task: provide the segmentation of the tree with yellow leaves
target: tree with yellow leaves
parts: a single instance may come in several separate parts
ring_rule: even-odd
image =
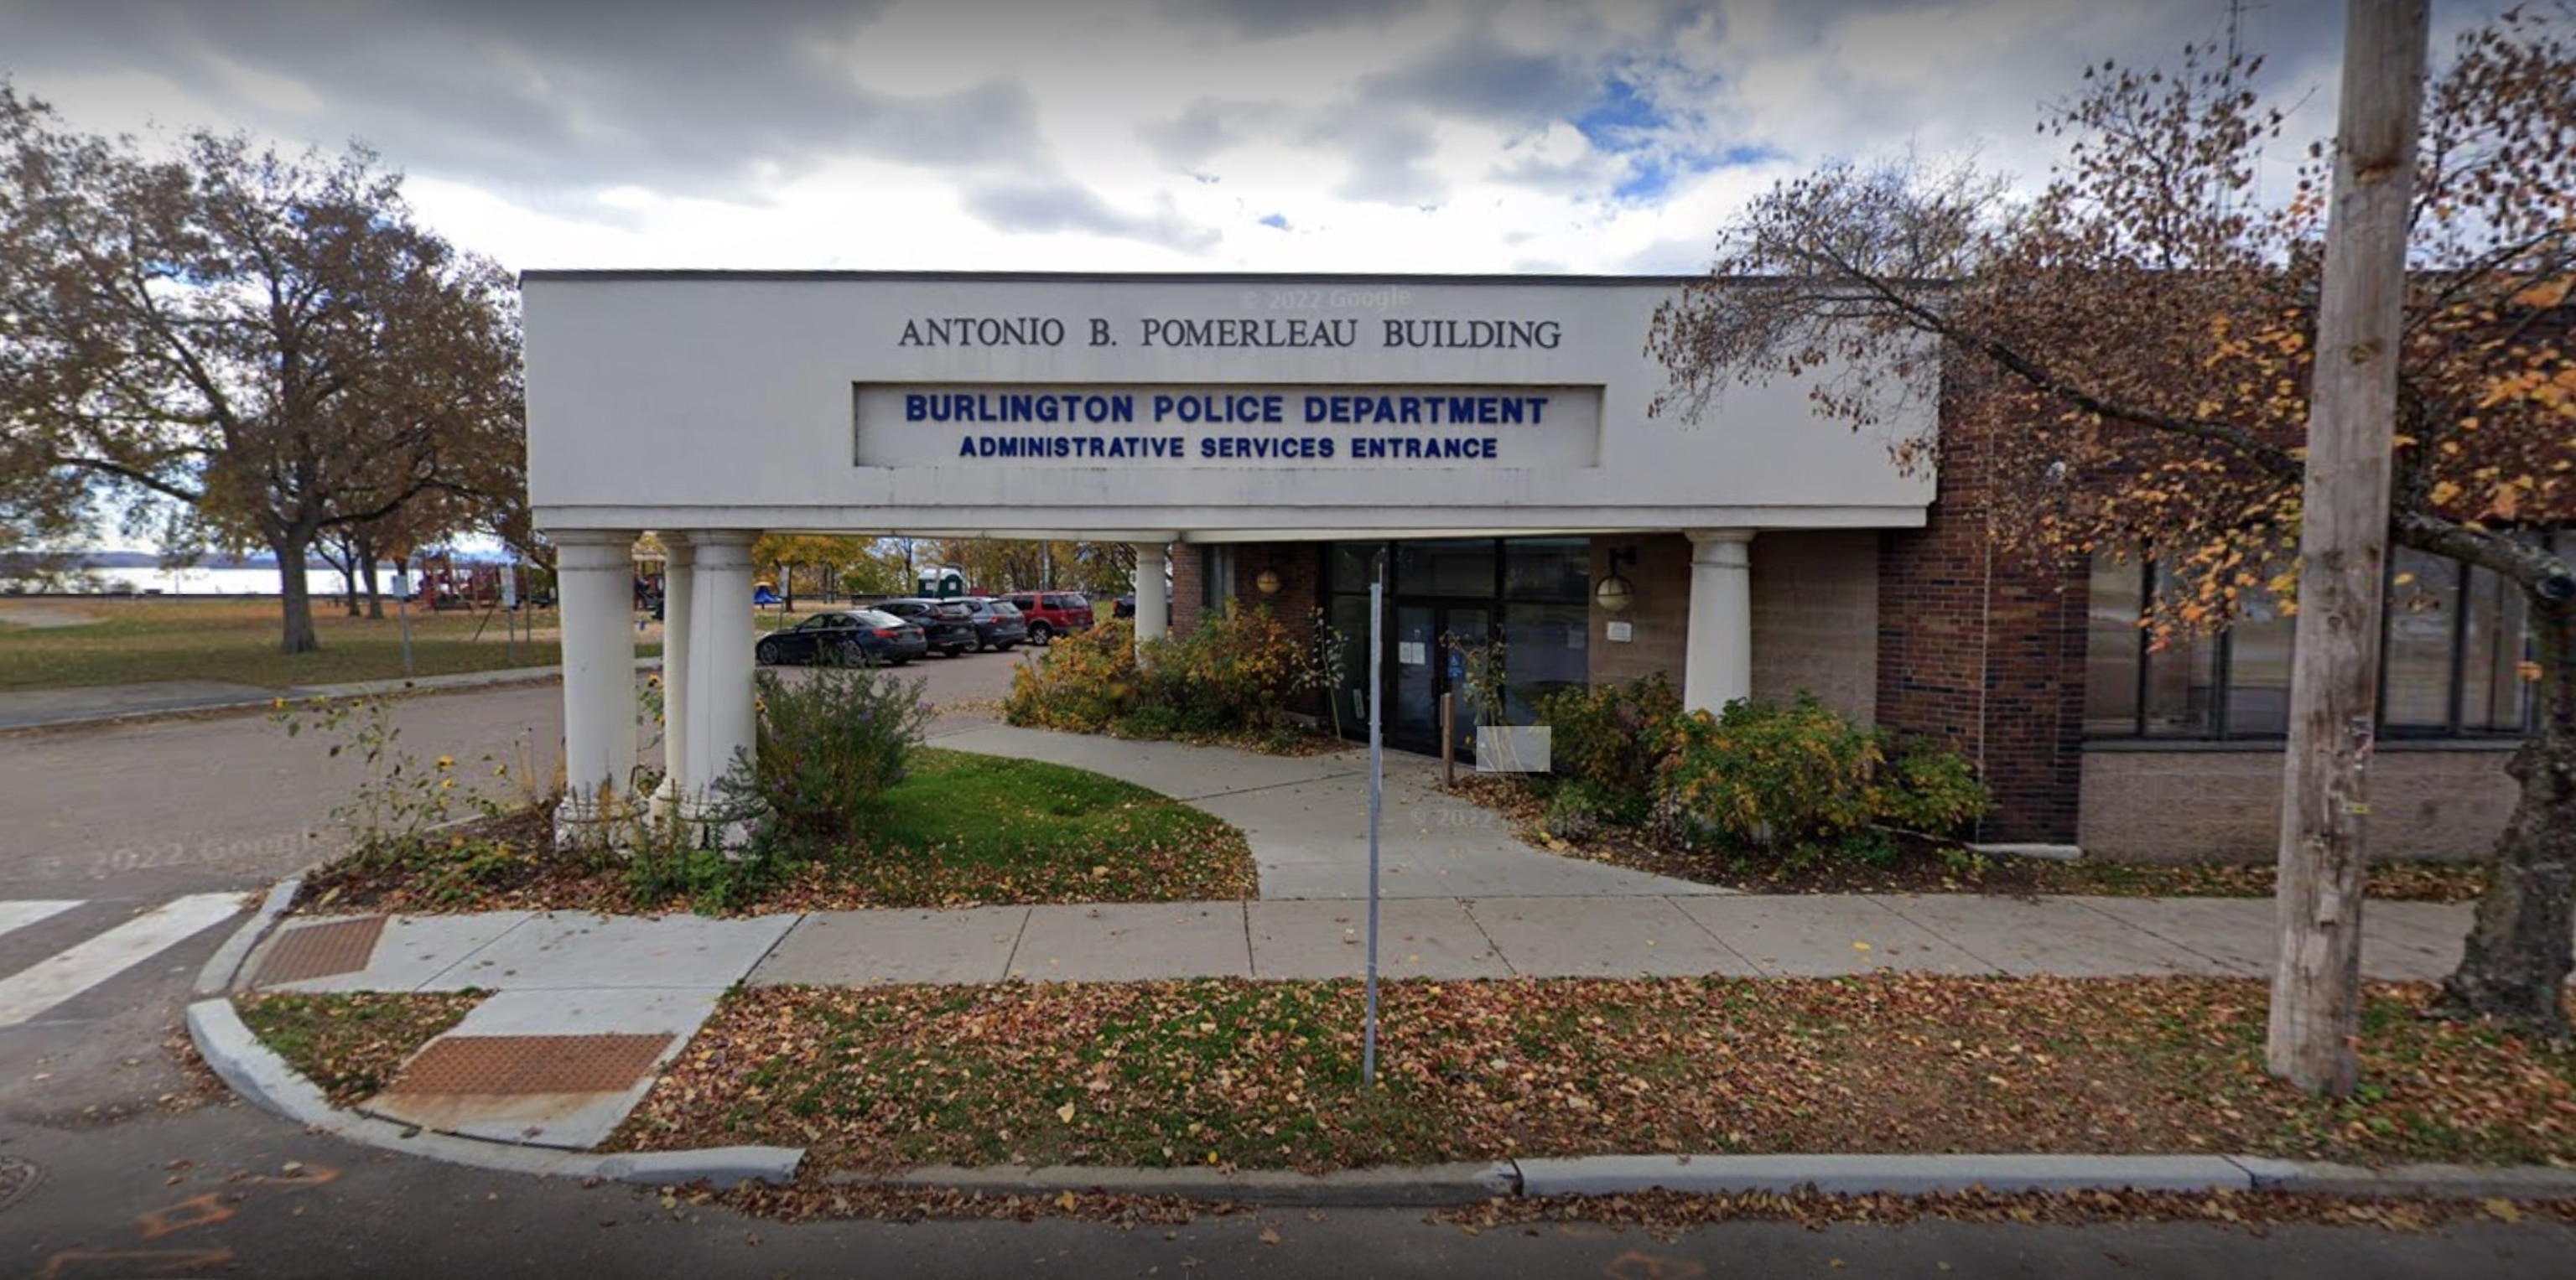
[[[2150,625],[2169,631],[2221,627],[2260,597],[2294,605],[2310,380],[2333,147],[2316,142],[2293,180],[2258,182],[2286,115],[2253,88],[2261,63],[2191,49],[2176,71],[2090,66],[2081,92],[2040,125],[2067,142],[2067,158],[2025,199],[1998,175],[1910,160],[1877,167],[1835,165],[1775,187],[1723,230],[1712,272],[1659,312],[1648,346],[1674,376],[1657,412],[1695,414],[1730,384],[1804,377],[1820,409],[1860,430],[1883,430],[1910,400],[1940,398],[1941,436],[1891,442],[1901,465],[1933,465],[1946,447],[1970,447],[1998,490],[2026,498],[1993,514],[1993,535],[2010,550],[2055,565],[2098,553],[2158,558],[2185,587],[2156,601]],[[2565,17],[2513,13],[2463,35],[2425,93],[2413,200],[2388,541],[2490,571],[2520,592],[2536,662],[2538,729],[2509,766],[2521,788],[2460,966],[2443,987],[2446,1010],[2506,1016],[2560,1034],[2576,916],[2576,569],[2532,533],[2576,514],[2576,306],[2576,59]]]

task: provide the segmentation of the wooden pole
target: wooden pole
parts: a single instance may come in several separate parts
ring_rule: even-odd
[[[2308,435],[2299,589],[2276,896],[2279,945],[2268,1023],[2267,1068],[2310,1092],[2346,1097],[2356,1085],[2367,767],[2375,721],[2391,467],[2405,280],[2405,247],[2429,29],[2429,0],[2349,0],[2336,166],[2326,243]]]

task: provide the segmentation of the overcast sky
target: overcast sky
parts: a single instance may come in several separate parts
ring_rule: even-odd
[[[408,175],[407,194],[428,224],[511,267],[653,267],[1550,272],[1690,271],[1706,265],[1711,232],[1747,195],[1829,158],[1978,151],[1987,163],[2036,176],[2051,158],[2033,124],[2091,60],[2172,64],[2185,42],[2224,38],[2229,0],[1736,0],[1708,5],[1600,0],[1007,0],[0,0],[0,72],[84,129],[237,128],[300,146],[366,142]],[[2314,133],[2331,124],[2342,0],[2246,0],[2240,38],[2271,58],[2264,82],[2307,99]],[[2436,49],[2502,5],[2487,0],[2435,0]]]

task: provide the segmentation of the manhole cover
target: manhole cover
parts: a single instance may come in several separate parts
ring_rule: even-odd
[[[5,1210],[31,1191],[39,1180],[39,1169],[33,1162],[21,1158],[0,1156],[0,1210]]]

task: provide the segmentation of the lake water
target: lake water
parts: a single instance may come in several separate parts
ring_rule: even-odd
[[[264,567],[188,568],[108,567],[90,570],[93,576],[117,590],[119,584],[144,594],[227,595],[278,595],[283,591],[278,570]],[[317,595],[337,593],[343,589],[343,579],[335,569],[308,569],[308,590]],[[380,568],[379,586],[390,590],[393,568],[389,565]]]

